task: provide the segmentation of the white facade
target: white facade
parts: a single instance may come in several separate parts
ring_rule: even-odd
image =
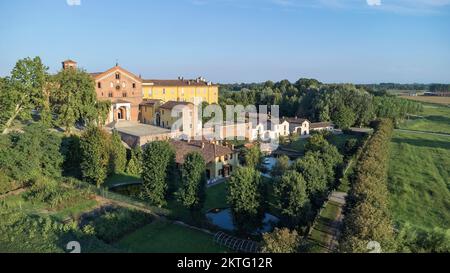
[[[305,135],[309,135],[310,133],[310,127],[311,123],[307,120],[302,120],[298,122],[291,122],[290,125],[290,131],[292,134]]]
[[[277,139],[281,136],[289,136],[290,132],[289,133],[290,126],[288,122],[286,121],[280,124],[276,125],[271,125],[274,127],[270,129],[272,130],[266,130],[268,124],[269,126],[270,121],[267,121],[267,124],[261,123],[259,123],[252,129],[251,134],[251,140],[253,141],[257,140],[268,141]]]

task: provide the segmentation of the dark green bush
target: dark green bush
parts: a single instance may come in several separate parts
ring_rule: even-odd
[[[118,208],[111,211],[106,212],[100,216],[90,216],[91,219],[86,219],[88,224],[84,227],[89,229],[92,227],[94,232],[97,237],[107,243],[111,243],[117,241],[125,235],[136,230],[141,227],[152,222],[153,218],[152,216],[146,213],[140,211],[122,208]]]

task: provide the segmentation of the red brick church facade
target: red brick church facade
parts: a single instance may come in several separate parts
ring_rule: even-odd
[[[90,73],[95,82],[95,87],[98,101],[109,100],[112,104],[111,111],[108,118],[107,123],[117,122],[122,120],[133,121],[139,121],[139,106],[142,102],[143,98],[142,93],[142,84],[143,82],[141,78],[117,65],[104,72],[96,73]],[[77,63],[71,60],[63,61],[63,69],[75,68],[77,67]]]

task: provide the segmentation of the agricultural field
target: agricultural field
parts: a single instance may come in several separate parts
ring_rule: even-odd
[[[390,199],[394,221],[398,224],[403,224],[407,222],[415,226],[426,229],[431,229],[437,227],[446,228],[450,228],[450,136],[441,136],[430,134],[397,131],[392,139],[390,164],[389,173],[389,183]]]
[[[450,134],[450,107],[442,106],[431,104],[424,104],[424,109],[423,113],[419,114],[421,117],[413,117],[399,125],[399,129],[403,129],[420,131],[429,132]]]
[[[431,103],[445,105],[450,105],[450,97],[446,97],[430,96],[401,96],[402,98],[411,100],[418,101],[426,103]]]

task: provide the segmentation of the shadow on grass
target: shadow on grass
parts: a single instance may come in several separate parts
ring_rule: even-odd
[[[392,142],[400,144],[403,143],[419,147],[438,148],[445,149],[450,149],[450,142],[442,141],[429,140],[421,139],[410,139],[400,138],[396,138],[392,140],[394,141]]]
[[[450,124],[450,119],[449,117],[434,115],[430,116],[427,116],[426,119],[430,121],[446,124]]]

